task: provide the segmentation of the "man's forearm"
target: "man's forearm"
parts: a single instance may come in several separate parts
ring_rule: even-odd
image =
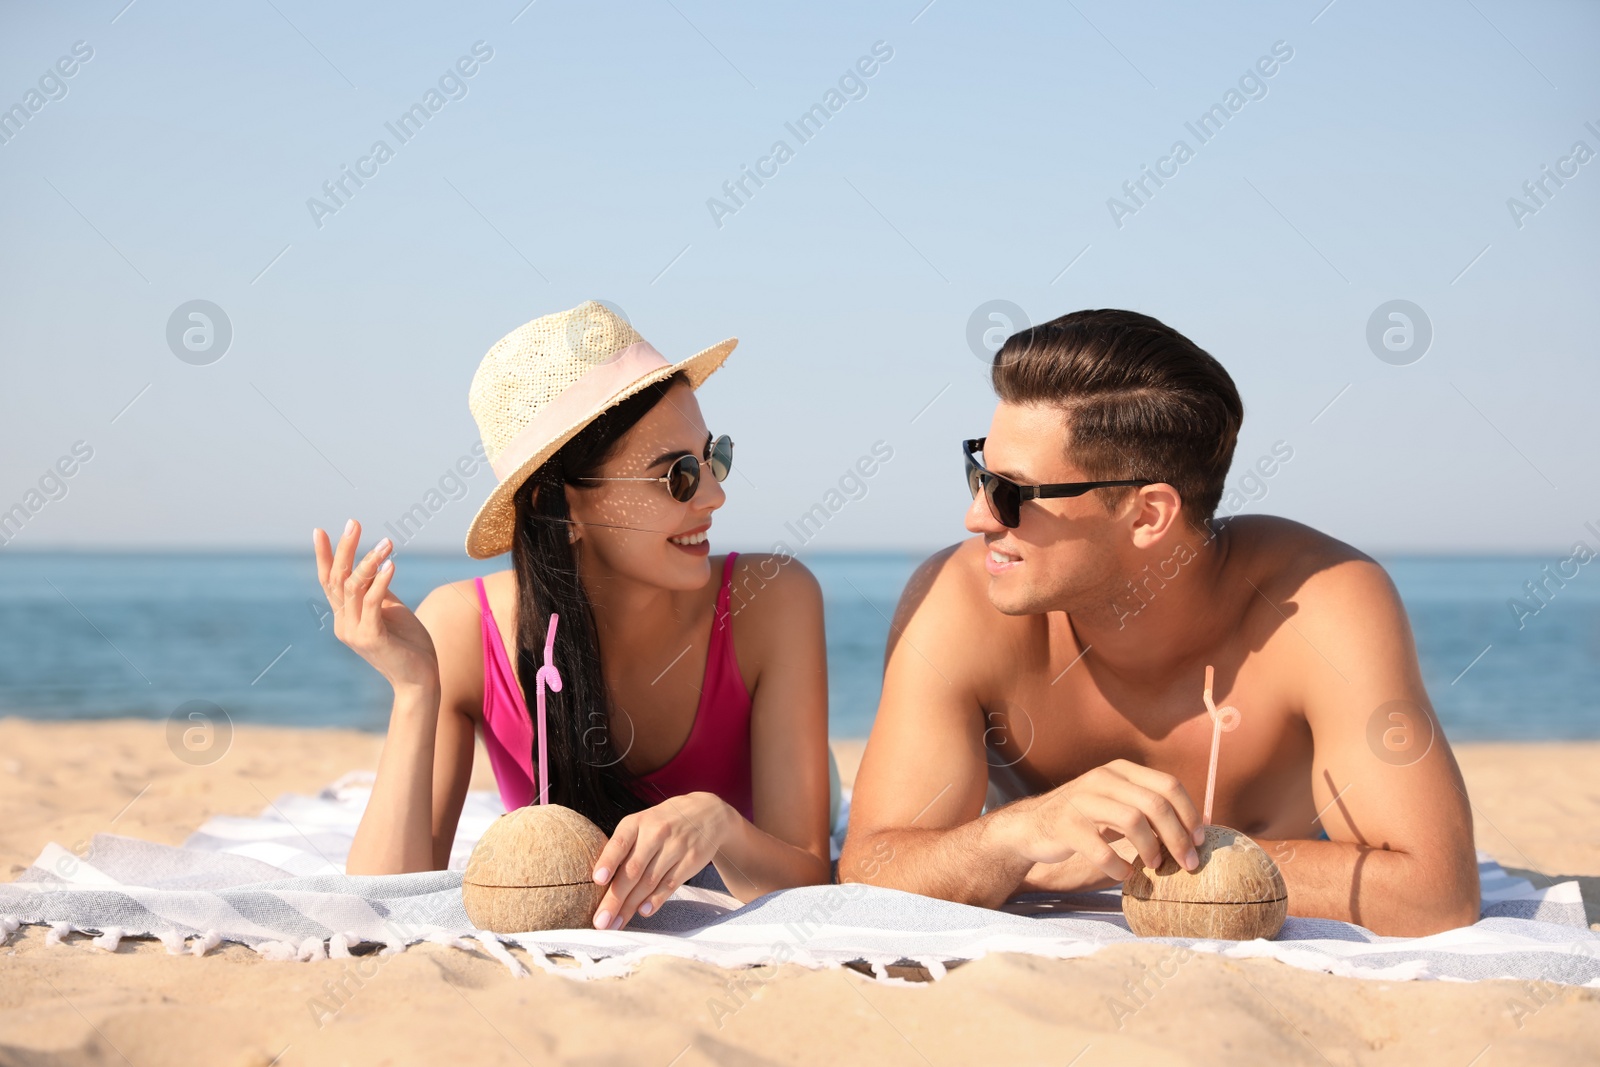
[[[1350,921],[1385,936],[1419,936],[1470,924],[1478,918],[1480,902],[1476,863],[1473,857],[1456,863],[1353,843],[1318,840],[1263,841],[1258,842],[1276,862],[1287,884],[1289,915]]]
[[[948,830],[906,828],[886,829],[847,839],[838,870],[840,882],[860,882],[977,906],[997,907],[1015,893],[1034,864],[1011,845],[1004,809]]]

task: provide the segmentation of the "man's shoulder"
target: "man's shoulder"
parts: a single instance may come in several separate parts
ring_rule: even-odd
[[[1342,609],[1394,598],[1393,586],[1382,566],[1371,557],[1352,546],[1308,525],[1275,516],[1255,515],[1226,519],[1228,534],[1232,538],[1230,566],[1235,567],[1275,605],[1292,599],[1304,609]]]
[[[1034,615],[1009,616],[996,609],[989,598],[989,576],[985,564],[987,549],[981,535],[953,544],[933,553],[916,568],[901,594],[891,626],[895,635],[913,634],[915,643],[931,654],[935,646],[943,653],[989,662],[997,649],[1011,645],[1030,629],[1042,625],[1044,616]]]
[[[924,605],[936,606],[940,613],[993,611],[987,596],[988,575],[984,565],[986,550],[983,537],[976,536],[942,548],[920,563],[908,581],[902,594],[900,613],[908,616]]]

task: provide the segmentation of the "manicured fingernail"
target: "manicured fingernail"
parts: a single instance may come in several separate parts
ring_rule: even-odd
[[[392,540],[386,537],[380,541],[376,547],[376,550],[380,552],[387,552],[392,546]]]
[[[599,884],[606,884],[610,876],[610,870],[602,866],[595,869],[593,876],[593,880]]]
[[[353,518],[347,520],[347,522],[344,528],[343,535],[348,536],[354,528],[355,522]]]
[[[619,915],[610,927],[613,930],[620,930],[624,925],[622,917]]]
[[[1184,865],[1186,869],[1192,872],[1198,867],[1198,857],[1195,849],[1190,849],[1186,854],[1184,861]]]
[[[1205,838],[1205,833],[1204,828],[1197,828],[1194,833],[1193,837],[1195,845],[1198,846],[1204,844]]]
[[[649,902],[645,902],[639,909],[639,914],[643,916],[649,916],[654,910],[653,904]]]
[[[393,566],[394,562],[392,558],[386,558],[377,569],[380,573],[390,570]]]
[[[598,912],[594,919],[594,927],[599,930],[607,929],[610,924],[611,917],[609,912],[603,910]]]

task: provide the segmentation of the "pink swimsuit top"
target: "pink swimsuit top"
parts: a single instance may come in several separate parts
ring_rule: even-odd
[[[691,730],[680,750],[662,767],[635,779],[640,797],[651,804],[691,792],[704,791],[718,795],[748,819],[753,820],[750,735],[751,701],[735,659],[729,611],[732,565],[738,553],[728,553],[723,566],[700,697]],[[533,724],[488,601],[482,578],[474,579],[480,603],[484,657],[483,740],[504,805],[508,811],[533,803],[538,792],[533,764],[535,741]],[[551,767],[552,778],[562,773],[560,767]]]

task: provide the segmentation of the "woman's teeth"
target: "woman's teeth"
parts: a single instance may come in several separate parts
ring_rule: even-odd
[[[698,533],[688,534],[679,536],[669,537],[669,542],[679,545],[691,545],[703,543],[708,539],[708,531],[702,531]]]

